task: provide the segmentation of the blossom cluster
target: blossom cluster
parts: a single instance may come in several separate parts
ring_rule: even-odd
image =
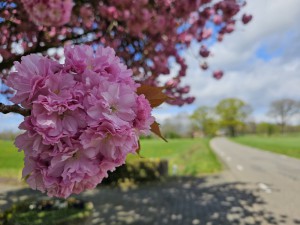
[[[55,0],[23,0],[8,4],[3,4],[0,15],[4,22],[0,24],[0,55],[4,62],[0,64],[0,79],[6,76],[14,61],[19,61],[21,55],[26,55],[32,52],[48,52],[53,57],[61,57],[61,54],[54,49],[66,43],[77,43],[98,44],[109,46],[116,50],[119,57],[131,68],[136,79],[141,83],[153,86],[166,86],[165,92],[171,97],[166,103],[180,105],[192,103],[195,99],[188,94],[189,87],[184,85],[182,81],[187,74],[188,66],[182,52],[190,47],[188,53],[192,53],[201,68],[210,72],[220,68],[213,68],[208,63],[208,59],[217,53],[211,52],[211,46],[207,43],[214,43],[223,39],[242,25],[248,23],[253,19],[251,15],[240,13],[247,0],[220,0],[216,1],[206,0],[131,0],[89,1]],[[193,42],[200,43],[191,48]],[[170,73],[170,67],[177,68]]]
[[[71,16],[72,8],[74,4],[72,0],[65,0],[61,1],[53,0],[20,0],[23,4],[25,9],[33,22],[38,25],[51,26],[60,26],[65,24],[69,21]]]
[[[143,94],[139,95],[136,92],[139,85],[132,79],[132,73],[119,59],[112,48],[99,46],[94,52],[92,47],[85,45],[72,46],[65,47],[65,61],[63,65],[49,58],[34,54],[23,57],[21,63],[15,62],[16,72],[11,73],[8,78],[7,84],[17,91],[12,100],[15,104],[20,104],[25,108],[31,110],[31,115],[25,118],[19,128],[26,131],[16,138],[15,145],[25,153],[23,176],[31,188],[46,192],[50,196],[67,197],[72,193],[79,193],[87,189],[92,189],[108,175],[108,171],[112,171],[117,167],[125,163],[125,159],[128,153],[135,153],[139,147],[138,138],[141,133],[147,135],[150,131],[154,118],[151,114],[152,109],[149,102]]]

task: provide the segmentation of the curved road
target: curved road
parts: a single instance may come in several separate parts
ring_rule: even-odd
[[[251,183],[255,185],[260,191],[262,198],[265,200],[267,208],[277,215],[281,216],[283,215],[292,219],[288,224],[300,224],[300,160],[277,154],[245,146],[232,142],[225,138],[220,137],[212,140],[210,144],[212,148],[229,169],[226,173],[228,181],[237,181]]]

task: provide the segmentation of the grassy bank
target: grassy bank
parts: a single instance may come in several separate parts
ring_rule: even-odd
[[[221,170],[221,165],[209,147],[207,139],[170,139],[168,144],[161,140],[153,139],[149,140],[141,140],[141,156],[145,158],[161,158],[168,159],[169,162],[170,174],[185,175],[195,175],[213,173]],[[20,177],[23,164],[23,152],[18,152],[11,141],[0,141],[0,177]],[[131,155],[130,158],[139,157]]]
[[[245,135],[247,136],[242,136],[230,139],[232,140],[241,144],[242,144],[269,151],[276,153],[283,154],[292,157],[299,158],[300,160],[300,135],[294,135],[276,136],[267,137],[269,136],[263,136]]]
[[[209,139],[171,139],[166,143],[160,140],[153,140],[143,140],[141,143],[141,155],[146,158],[163,158],[168,159],[169,163],[169,168],[170,174],[175,173],[179,175],[195,175],[212,173],[220,171],[222,166],[214,154],[209,147]]]
[[[0,177],[9,177],[20,178],[21,176],[21,170],[23,166],[23,152],[18,152],[12,141],[6,141],[0,140]]]

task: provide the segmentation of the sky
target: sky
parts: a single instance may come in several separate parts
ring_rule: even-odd
[[[182,107],[171,106],[165,104],[154,110],[154,114],[159,122],[163,122],[164,119],[173,117],[179,113],[183,113],[191,114],[198,106],[214,106],[221,100],[228,97],[236,97],[241,99],[251,105],[253,109],[253,118],[257,121],[269,121],[270,119],[266,114],[270,103],[275,100],[283,98],[291,98],[296,100],[300,100],[300,28],[299,24],[300,18],[300,0],[248,0],[241,13],[245,12],[253,15],[253,19],[248,25],[244,26],[240,22],[237,26],[236,31],[224,38],[223,42],[214,44],[211,49],[213,56],[209,58],[208,63],[213,70],[221,69],[225,71],[225,76],[220,80],[213,79],[211,75],[212,71],[205,72],[199,69],[199,60],[195,59],[194,55],[198,52],[199,45],[195,45],[183,54],[188,64],[187,76],[182,82],[191,86],[191,95],[196,97],[196,101],[191,105],[186,105]],[[6,130],[17,131],[18,125],[22,120],[21,116],[12,114],[4,115],[0,113],[0,132]],[[296,118],[296,122],[300,122],[300,118]]]
[[[196,101],[192,105],[181,107],[177,107],[165,105],[155,110],[155,115],[161,123],[165,118],[169,118],[178,113],[183,112],[190,114],[199,106],[215,106],[221,99],[232,97],[239,98],[252,106],[253,110],[253,120],[258,121],[273,121],[267,115],[269,104],[275,100],[285,98],[291,98],[300,101],[300,28],[299,24],[300,18],[300,0],[248,0],[241,13],[245,12],[253,15],[253,19],[248,25],[244,26],[240,22],[237,26],[235,32],[225,37],[223,42],[214,44],[211,49],[213,56],[209,58],[208,63],[212,69],[207,72],[199,70],[199,59],[195,59],[194,55],[198,53],[199,46],[194,45],[185,55],[188,65],[188,71],[183,83],[191,85],[191,95],[196,96]],[[212,71],[218,69],[222,69],[225,73],[224,77],[220,80],[216,80],[211,77]],[[294,118],[294,122],[300,123],[300,118]]]

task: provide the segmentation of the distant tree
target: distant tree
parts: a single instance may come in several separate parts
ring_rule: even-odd
[[[218,125],[216,119],[214,109],[206,106],[202,106],[198,108],[194,111],[194,112],[190,117],[201,131],[202,131],[205,136],[214,136],[216,133],[218,129]]]
[[[168,139],[173,138],[177,138],[184,137],[188,136],[189,129],[190,127],[188,117],[189,116],[184,113],[181,113],[171,118],[165,119],[165,120],[161,125],[161,129],[164,136],[165,137]]]
[[[239,127],[244,125],[244,122],[247,117],[250,113],[251,111],[251,107],[241,100],[236,98],[229,98],[221,101],[220,101],[216,107],[216,112],[219,117],[220,121],[220,126],[226,129],[228,133],[232,137],[236,135],[237,129]]]
[[[248,121],[245,125],[244,130],[242,130],[246,133],[248,133],[252,134],[257,132],[257,125],[255,121]]]
[[[275,133],[279,132],[279,129],[277,125],[272,123],[264,122],[260,122],[262,123],[257,124],[257,133],[263,134],[267,134],[269,136],[273,135]]]
[[[21,133],[19,132],[7,131],[3,131],[1,132],[0,133],[0,140],[10,140],[10,141],[15,139],[16,137],[17,136]]]
[[[274,101],[271,103],[270,108],[268,113],[271,117],[275,118],[280,126],[281,130],[281,134],[285,132],[285,128],[288,122],[291,118],[291,117],[300,112],[300,102],[298,102],[292,99],[289,99],[285,98],[287,99],[282,99]]]

